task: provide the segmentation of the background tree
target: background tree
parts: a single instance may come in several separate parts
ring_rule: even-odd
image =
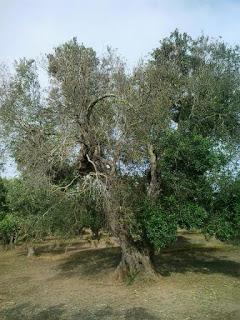
[[[219,176],[224,177],[225,168],[230,165],[230,161],[239,158],[239,70],[239,48],[228,47],[225,43],[202,36],[195,40],[186,34],[181,34],[177,30],[160,42],[160,47],[154,50],[149,61],[140,63],[135,69],[131,79],[131,88],[128,100],[134,108],[134,112],[129,112],[128,117],[133,124],[129,141],[134,141],[138,155],[142,161],[140,167],[143,177],[142,181],[148,198],[140,203],[139,214],[135,221],[140,221],[139,233],[143,238],[147,238],[155,248],[164,246],[175,238],[177,227],[204,229],[213,217],[214,189],[218,188]]]
[[[4,214],[7,210],[7,199],[6,201],[7,194],[7,190],[6,186],[4,182],[4,179],[0,178],[0,213],[3,218]]]
[[[240,236],[240,179],[239,174],[235,177],[229,174],[222,177],[221,178],[218,185],[219,188],[215,191],[213,204],[212,209],[211,216],[206,226],[206,233],[210,235],[215,235],[219,239],[223,241],[230,241],[239,244]]]

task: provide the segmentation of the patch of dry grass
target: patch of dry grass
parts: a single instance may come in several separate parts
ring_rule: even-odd
[[[215,240],[206,242],[203,237],[197,234],[188,234],[180,233],[178,242],[174,247],[166,249],[154,259],[159,275],[159,280],[152,284],[136,283],[130,286],[113,282],[111,276],[120,258],[119,247],[106,247],[102,241],[98,247],[89,241],[72,240],[66,253],[64,243],[56,244],[53,240],[38,245],[36,257],[26,258],[24,246],[11,251],[0,252],[0,320],[7,320],[32,319],[39,320],[70,319],[91,320],[97,319],[108,320],[120,319],[137,320],[201,320],[205,319],[220,320],[240,320],[240,247],[225,245]]]

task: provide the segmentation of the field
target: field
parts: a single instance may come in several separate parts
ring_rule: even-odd
[[[113,273],[120,257],[119,248],[107,246],[102,242],[98,245],[85,240],[72,240],[66,252],[63,244],[57,244],[55,240],[44,242],[38,245],[36,257],[26,258],[26,249],[21,245],[14,250],[0,251],[0,320],[18,320],[22,319],[45,320],[63,319],[82,320],[119,320],[123,319],[130,320],[201,320],[205,319],[218,320],[240,320],[240,248],[223,244],[215,240],[207,241],[201,236],[197,234],[181,233],[178,238],[178,242],[174,247],[166,249],[156,257],[156,264],[159,275],[159,279],[154,283],[117,283],[113,281]]]

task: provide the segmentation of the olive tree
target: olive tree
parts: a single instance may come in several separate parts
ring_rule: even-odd
[[[198,227],[208,220],[210,210],[208,205],[212,200],[213,183],[210,178],[223,169],[239,142],[239,70],[240,62],[239,49],[229,47],[222,42],[209,40],[206,36],[195,39],[176,31],[163,41],[147,61],[142,62],[129,74],[120,58],[110,48],[105,56],[99,58],[93,49],[78,43],[75,38],[59,46],[46,57],[46,68],[49,78],[49,88],[44,91],[39,86],[36,61],[23,59],[16,63],[15,72],[4,87],[1,103],[1,122],[6,143],[23,176],[38,184],[47,181],[53,190],[59,190],[64,194],[85,195],[96,208],[93,214],[104,213],[104,219],[109,230],[118,240],[122,253],[122,258],[116,272],[119,277],[133,276],[140,273],[151,277],[155,276],[151,256],[155,249],[166,245],[175,238],[177,227],[192,225],[192,221],[198,221]]]
[[[239,88],[240,72],[240,53],[238,47],[233,48],[218,40],[212,40],[203,36],[193,39],[185,33],[181,34],[177,30],[168,37],[162,40],[159,47],[153,50],[151,57],[148,61],[139,63],[132,76],[132,89],[129,99],[133,105],[135,112],[131,112],[128,116],[134,124],[131,132],[132,138],[139,143],[137,149],[145,160],[145,187],[151,209],[155,212],[153,222],[150,226],[150,231],[155,228],[156,232],[148,232],[154,243],[154,233],[157,246],[165,243],[163,235],[160,242],[157,236],[165,225],[163,220],[168,221],[168,225],[172,224],[173,228],[166,229],[171,240],[170,232],[176,233],[177,226],[184,227],[193,227],[204,229],[204,224],[209,223],[213,215],[214,188],[218,187],[218,178],[232,159],[237,159],[239,155],[239,113],[240,92]],[[148,218],[149,204],[144,215]],[[147,220],[143,218],[143,225],[147,224]]]
[[[109,50],[107,56],[98,59],[94,50],[80,45],[74,39],[54,49],[53,53],[47,56],[48,62],[48,70],[51,86],[46,96],[42,95],[37,76],[36,63],[25,59],[16,64],[16,73],[12,78],[5,93],[6,97],[1,106],[1,117],[5,122],[5,135],[22,175],[29,176],[38,183],[43,179],[48,178],[50,182],[65,190],[70,189],[76,192],[86,192],[91,194],[103,208],[107,225],[110,231],[119,241],[122,252],[122,257],[117,274],[121,276],[130,273],[134,273],[140,269],[152,273],[151,263],[147,255],[143,254],[145,248],[137,247],[130,233],[125,216],[127,211],[121,204],[121,190],[123,183],[119,173],[119,163],[129,124],[127,122],[123,108],[129,108],[128,104],[124,100],[124,93],[127,88],[127,77],[124,70],[124,64]]]

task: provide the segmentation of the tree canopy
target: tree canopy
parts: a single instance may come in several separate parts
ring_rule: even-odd
[[[219,40],[214,40],[202,35],[195,39],[177,30],[160,42],[158,47],[153,50],[149,59],[140,62],[131,72],[127,71],[125,64],[113,49],[108,49],[106,54],[100,58],[93,49],[78,43],[75,38],[55,48],[46,58],[46,68],[49,80],[49,87],[43,91],[38,80],[38,66],[34,60],[22,59],[15,64],[15,72],[1,83],[0,117],[1,127],[4,142],[15,161],[21,174],[21,188],[16,188],[16,195],[24,187],[29,195],[34,195],[33,190],[42,190],[31,202],[35,209],[23,202],[22,194],[11,202],[16,211],[38,215],[44,214],[52,203],[59,203],[51,212],[52,222],[48,221],[51,231],[62,230],[66,233],[80,222],[81,211],[90,218],[82,224],[98,229],[104,226],[119,242],[122,252],[122,259],[117,270],[117,275],[123,277],[140,273],[155,277],[151,254],[175,240],[178,228],[196,229],[206,234],[214,235],[223,240],[239,239],[239,176],[233,176],[236,171],[232,166],[239,156],[240,123],[240,51],[238,47],[232,47]],[[58,210],[60,200],[63,206]]]

